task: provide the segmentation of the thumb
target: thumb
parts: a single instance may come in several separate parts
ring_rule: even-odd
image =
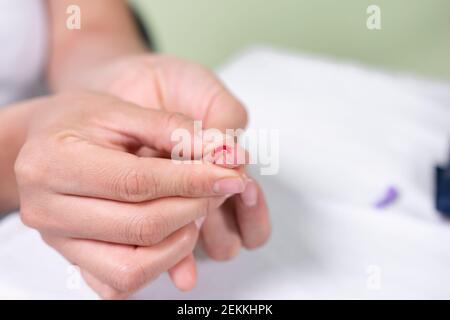
[[[230,91],[221,84],[220,89],[216,95],[212,97],[204,121],[204,128],[216,128],[222,131],[229,129],[243,129],[246,127],[248,120],[247,112],[244,106],[237,98],[232,95]]]

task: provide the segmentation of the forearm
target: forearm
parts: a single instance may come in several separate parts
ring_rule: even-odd
[[[136,25],[125,1],[119,0],[50,0],[49,9],[51,19],[50,54],[48,65],[48,80],[50,87],[53,91],[59,91],[67,89],[79,88],[87,79],[91,70],[97,68],[103,64],[126,55],[138,54],[146,52],[145,46],[140,38]],[[81,12],[81,30],[72,30],[66,28],[66,8],[70,5],[79,5]]]
[[[14,171],[14,164],[17,156],[25,140],[32,112],[36,105],[35,101],[29,101],[24,103],[9,106],[0,110],[0,148],[1,146],[0,158],[0,214],[10,212],[19,207],[19,199]]]

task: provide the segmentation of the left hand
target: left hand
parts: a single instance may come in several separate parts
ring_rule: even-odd
[[[184,114],[196,120],[202,120],[204,128],[216,128],[221,130],[242,128],[246,127],[247,117],[245,109],[242,105],[209,70],[201,66],[163,55],[148,54],[129,57],[110,62],[88,74],[82,81],[84,87],[107,92],[128,101],[147,108],[161,109]],[[267,206],[261,188],[252,179],[243,194],[231,198],[221,207],[214,212],[209,214],[203,225],[201,233],[201,241],[207,254],[215,260],[227,260],[236,256],[242,246],[250,249],[258,247],[266,242],[270,234],[270,225]],[[175,284],[183,282],[184,270],[191,270],[183,261],[178,266],[174,267],[170,273]],[[188,258],[184,262],[193,263],[193,259]]]

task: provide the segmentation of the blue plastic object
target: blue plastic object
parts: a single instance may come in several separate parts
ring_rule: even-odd
[[[436,177],[436,209],[440,212],[446,217],[450,218],[450,165],[447,167],[436,167],[435,175]]]

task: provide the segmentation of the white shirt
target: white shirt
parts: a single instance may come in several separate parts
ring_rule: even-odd
[[[6,105],[13,102],[34,96],[42,90],[43,86],[42,76],[46,61],[47,41],[47,25],[46,6],[44,0],[0,0],[0,106]]]

